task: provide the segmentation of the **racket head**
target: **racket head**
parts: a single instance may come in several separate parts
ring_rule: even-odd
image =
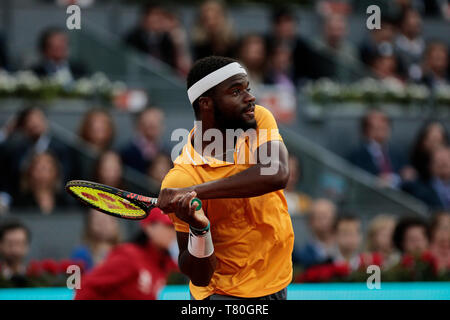
[[[72,180],[67,183],[65,187],[66,191],[84,204],[106,214],[125,219],[136,220],[140,220],[146,218],[157,199],[138,195],[109,186],[93,182],[81,180]],[[136,198],[148,200],[148,202],[141,201]]]

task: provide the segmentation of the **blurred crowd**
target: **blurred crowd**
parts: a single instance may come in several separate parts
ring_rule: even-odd
[[[299,34],[303,24],[289,7],[275,8],[267,34],[238,34],[224,2],[208,0],[200,5],[192,30],[186,30],[177,12],[164,5],[151,4],[144,7],[134,28],[122,37],[125,44],[172,67],[183,78],[195,60],[212,54],[235,57],[246,66],[254,92],[261,84],[279,85],[292,90],[309,80],[322,78],[343,79],[346,73],[359,73],[362,69],[376,79],[393,81],[401,85],[408,82],[421,83],[433,88],[450,83],[449,44],[423,37],[424,3],[434,2],[448,6],[447,1],[424,1],[392,0],[387,14],[382,11],[381,29],[369,31],[361,43],[351,43],[347,37],[349,25],[348,10],[327,5],[328,1],[320,1],[321,27],[316,37],[307,39]],[[350,162],[377,177],[380,187],[399,189],[424,202],[432,213],[427,221],[410,217],[400,219],[385,212],[369,221],[365,232],[358,214],[340,213],[339,204],[330,199],[312,197],[298,189],[303,169],[301,159],[291,154],[289,161],[291,178],[285,190],[290,215],[306,217],[311,237],[302,247],[296,247],[293,254],[293,262],[305,269],[328,263],[346,262],[352,271],[363,265],[374,263],[388,269],[409,256],[425,255],[434,257],[438,271],[450,268],[450,150],[448,132],[440,121],[429,121],[418,131],[408,155],[398,154],[391,144],[391,122],[387,114],[372,109],[361,120],[360,130],[361,144],[346,157]],[[149,189],[139,189],[126,178],[126,170],[135,170],[143,175],[157,188],[172,165],[169,149],[162,140],[166,114],[156,106],[148,107],[135,115],[133,136],[120,146],[116,142],[118,129],[110,112],[101,108],[94,108],[85,113],[78,124],[77,141],[78,148],[69,148],[52,129],[44,109],[33,105],[20,111],[1,128],[0,136],[0,213],[32,212],[46,215],[81,206],[64,192],[64,183],[71,179],[85,179],[149,195]],[[112,252],[123,260],[123,239],[117,220],[94,210],[84,213],[85,225],[79,244],[66,257],[81,263],[87,272],[100,265]],[[71,60],[68,38],[64,29],[50,28],[42,33],[38,41],[40,60],[22,68],[30,70],[40,77],[56,77],[67,84],[91,72],[80,62]],[[21,286],[30,268],[27,257],[32,239],[29,229],[18,220],[3,222],[0,228],[0,278],[11,279],[15,285]],[[171,241],[155,245],[164,252],[161,259],[176,255],[173,245],[174,229],[156,229],[167,222],[158,220],[142,226],[139,236],[131,243],[148,245],[158,232],[164,232]],[[0,70],[7,72],[15,71],[6,54],[6,41],[0,36]]]
[[[367,75],[382,80],[390,79],[401,84],[408,82],[421,83],[433,88],[440,85],[449,83],[449,57],[448,44],[434,39],[425,39],[423,33],[423,8],[417,1],[399,0],[391,1],[390,10],[381,11],[381,29],[370,30],[361,43],[352,43],[348,37],[350,4],[348,10],[333,5],[334,1],[322,1],[317,5],[321,22],[317,37],[308,38],[301,36],[302,22],[289,7],[278,7],[272,11],[270,29],[266,34],[250,33],[238,34],[234,28],[232,18],[223,2],[211,0],[203,2],[199,8],[192,30],[185,29],[175,11],[159,5],[149,5],[144,8],[139,22],[133,30],[125,36],[124,41],[138,50],[170,65],[182,75],[186,75],[192,62],[207,55],[222,55],[236,58],[246,66],[253,87],[257,88],[261,84],[277,84],[289,87],[301,85],[307,80],[325,77],[336,79],[350,79],[351,74],[359,76]]]
[[[164,4],[151,3],[143,7],[135,26],[123,35],[123,42],[131,48],[168,65],[183,78],[194,61],[209,55],[222,55],[236,58],[245,65],[255,91],[261,84],[280,85],[290,88],[300,86],[307,81],[325,77],[338,80],[354,80],[361,77],[371,77],[381,80],[390,80],[400,85],[411,82],[423,84],[432,88],[449,83],[450,72],[448,43],[432,38],[425,38],[423,31],[423,17],[430,12],[430,3],[434,4],[437,19],[446,19],[450,7],[447,1],[431,0],[426,1],[412,0],[373,1],[369,4],[379,4],[381,8],[381,29],[368,30],[366,35],[360,43],[356,43],[349,38],[350,16],[361,4],[344,1],[317,1],[316,10],[320,21],[317,36],[307,37],[301,31],[305,25],[290,6],[277,6],[272,10],[269,30],[265,33],[238,33],[225,3],[217,0],[206,0],[199,6],[193,25],[188,29],[184,24],[176,7]],[[62,28],[50,27],[43,31],[37,42],[40,58],[36,61],[24,61],[20,66],[11,66],[7,54],[7,43],[4,37],[0,37],[0,70],[24,69],[33,71],[38,77],[53,76],[66,83],[90,73],[81,61],[73,61],[70,57],[70,48],[66,32]]]
[[[360,213],[350,214],[340,212],[340,203],[325,193],[318,199],[300,189],[303,171],[301,157],[291,154],[289,158],[290,178],[285,190],[289,213],[294,217],[304,217],[310,237],[303,247],[294,247],[293,262],[306,270],[328,263],[347,263],[349,270],[358,270],[361,266],[374,263],[386,268],[394,266],[410,255],[431,257],[439,270],[450,270],[450,153],[448,133],[440,121],[426,122],[418,132],[410,149],[409,157],[399,154],[390,146],[391,124],[388,115],[378,110],[371,110],[362,118],[360,127],[361,145],[349,154],[348,160],[376,177],[380,187],[400,189],[422,201],[429,207],[430,215],[427,219],[406,216],[402,218],[386,213],[375,216],[364,229]],[[167,149],[161,139],[164,130],[165,116],[163,111],[156,107],[150,107],[137,114],[134,122],[135,134],[126,142],[114,148],[116,125],[107,109],[90,109],[80,120],[78,138],[82,152],[69,148],[59,140],[49,127],[45,112],[36,106],[23,109],[10,123],[1,145],[1,195],[10,200],[10,217],[19,218],[21,212],[47,215],[57,212],[62,213],[71,208],[76,211],[81,206],[64,192],[63,185],[69,179],[86,179],[129,190],[125,177],[125,168],[131,168],[144,175],[158,186],[173,165]],[[116,219],[90,209],[84,216],[85,227],[80,239],[80,245],[74,246],[72,253],[67,252],[68,258],[81,262],[85,270],[89,271],[106,259],[113,249],[124,242]],[[2,276],[8,276],[10,268],[26,273],[25,263],[27,250],[19,247],[29,247],[29,232],[24,225],[23,232],[12,232],[11,247],[21,251],[8,258],[8,249],[2,252],[2,240],[0,236],[0,272],[6,272]],[[21,263],[17,267],[9,266],[9,260],[15,261],[15,255],[19,255]],[[176,251],[174,242],[164,249]],[[86,158],[86,150],[93,155],[92,159]],[[145,195],[149,190],[142,190]]]
[[[301,247],[294,248],[293,261],[304,270],[314,270],[327,265],[345,267],[348,273],[375,264],[386,270],[408,263],[409,259],[420,257],[431,263],[436,273],[441,272],[448,275],[450,271],[450,166],[450,152],[448,132],[442,122],[436,120],[425,122],[418,132],[406,155],[398,153],[389,143],[391,136],[391,122],[386,114],[378,110],[370,110],[360,121],[361,144],[348,154],[348,160],[356,166],[376,177],[379,187],[402,190],[424,203],[429,208],[429,215],[425,217],[412,216],[407,214],[399,216],[385,212],[371,218],[363,228],[363,217],[368,218],[361,212],[352,213],[341,212],[339,199],[324,192],[318,199],[302,191],[301,184],[303,170],[309,170],[301,165],[301,159],[291,154],[289,160],[290,178],[285,190],[289,212],[293,217],[303,216],[308,222],[306,230],[310,235],[310,239]],[[307,276],[298,278],[299,281],[320,281],[314,277]]]
[[[158,108],[150,107],[135,115],[135,134],[122,145],[112,147],[116,137],[116,126],[109,111],[101,108],[94,108],[86,112],[80,121],[77,139],[81,149],[70,147],[59,139],[49,126],[49,121],[43,109],[34,106],[23,109],[7,124],[0,146],[1,180],[2,207],[5,212],[9,206],[13,209],[40,211],[44,214],[50,214],[57,208],[67,208],[77,204],[67,196],[63,187],[68,180],[79,179],[94,181],[115,187],[149,194],[149,190],[136,190],[135,186],[127,184],[124,167],[134,169],[148,179],[156,188],[152,192],[158,191],[159,184],[172,166],[169,151],[161,139],[164,128],[164,112]]]
[[[366,233],[362,231],[362,219],[356,215],[339,211],[333,202],[324,198],[313,200],[307,216],[310,236],[306,243],[294,248],[293,262],[304,270],[300,281],[326,281],[330,279],[311,276],[313,270],[318,270],[325,265],[340,266],[345,268],[347,275],[359,270],[366,274],[366,268],[371,265],[377,265],[384,271],[393,270],[399,266],[412,267],[415,260],[427,262],[436,279],[438,275],[447,274],[447,279],[450,271],[450,212],[446,211],[435,212],[432,218],[428,220],[416,217],[404,217],[400,218],[387,214],[379,214],[372,218],[366,227]],[[416,280],[423,281],[422,275],[416,274]],[[415,273],[421,273],[420,269],[415,269]],[[389,280],[401,281],[401,278]]]

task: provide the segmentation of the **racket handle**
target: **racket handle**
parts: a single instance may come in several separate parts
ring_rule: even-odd
[[[194,198],[193,200],[192,198],[190,205],[193,205],[194,203],[198,203],[198,205],[195,210],[197,211],[201,209],[202,207],[202,203],[200,199],[196,198]]]

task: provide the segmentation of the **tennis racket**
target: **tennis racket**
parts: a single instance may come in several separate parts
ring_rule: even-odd
[[[146,218],[150,211],[150,209],[157,206],[157,198],[148,197],[98,183],[81,180],[72,180],[67,183],[65,187],[66,191],[84,204],[101,212],[124,219],[138,220]],[[195,210],[200,210],[202,205],[201,201],[197,198],[193,198],[191,205],[196,202],[199,203]]]

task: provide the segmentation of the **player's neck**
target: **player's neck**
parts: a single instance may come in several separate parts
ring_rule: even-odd
[[[226,129],[222,129],[210,124],[208,126],[207,122],[203,122],[200,130],[195,130],[191,138],[191,143],[194,147],[194,148],[199,154],[203,154],[206,148],[213,143],[215,144],[219,143],[214,139],[205,139],[205,134],[209,129],[213,129],[218,130],[221,132],[223,138],[222,141],[222,148],[223,152],[219,152],[216,148],[213,148],[208,156],[217,157],[221,158],[218,160],[226,160],[225,156],[230,150],[234,151],[235,146],[236,142],[235,138],[233,142],[232,148],[228,150],[227,148],[231,147],[227,144],[226,135]],[[201,143],[202,144],[196,143],[196,139],[200,139]],[[201,144],[201,150],[198,150],[198,148]]]

